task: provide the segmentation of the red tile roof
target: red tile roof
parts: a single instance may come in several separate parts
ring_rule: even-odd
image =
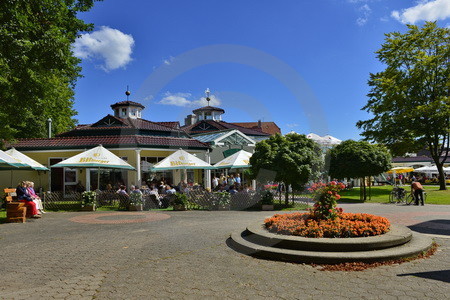
[[[143,119],[119,118],[112,115],[108,115],[103,118],[95,123],[86,125],[80,125],[74,128],[73,130],[59,134],[58,136],[67,136],[82,135],[82,132],[88,130],[99,130],[122,129],[133,129],[149,131],[154,131],[175,133],[181,133],[185,134],[185,132],[178,127],[175,126],[179,126],[179,122],[154,122]],[[108,125],[108,123],[113,123],[112,125]]]
[[[279,127],[273,122],[261,122],[261,129],[259,126],[258,122],[235,122],[231,124],[234,124],[243,127],[257,130],[261,130],[263,132],[271,135],[275,135],[277,133],[281,134],[281,131]]]
[[[410,157],[394,157],[392,160],[392,162],[396,163],[411,162],[433,162],[433,159],[429,157],[425,156],[414,156]]]
[[[146,107],[141,104],[136,102],[135,102],[127,100],[125,101],[123,101],[112,104],[110,107],[113,109],[116,107],[121,106],[136,106],[140,107],[144,109]]]
[[[106,147],[114,147],[118,146],[123,147],[148,147],[171,148],[183,147],[184,148],[195,148],[206,149],[210,147],[208,145],[197,140],[190,138],[161,137],[157,136],[128,135],[121,135],[117,136],[87,136],[65,137],[31,139],[21,139],[10,146],[14,146],[17,150],[30,150],[59,149],[76,149],[94,147],[100,144]]]
[[[270,134],[265,133],[260,130],[253,129],[240,126],[233,123],[229,123],[224,121],[204,120],[203,120],[188,126],[184,126],[180,128],[189,134],[195,134],[211,132],[229,129],[234,129],[238,130],[247,135],[263,136],[267,136]],[[202,123],[206,123],[210,125],[212,127],[217,129],[205,130],[192,130],[197,126],[201,124]]]
[[[166,121],[164,122],[155,122],[155,123],[175,129],[180,129],[180,122],[178,121]]]
[[[221,108],[210,106],[203,106],[205,107],[198,108],[194,110],[193,109],[193,113],[204,111],[218,111],[224,113],[226,112]]]

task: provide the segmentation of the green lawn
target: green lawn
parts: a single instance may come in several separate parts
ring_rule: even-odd
[[[426,203],[431,204],[443,204],[450,205],[450,189],[444,191],[440,191],[438,186],[424,186],[425,190],[427,194],[427,198]],[[388,203],[389,194],[392,190],[393,186],[376,186],[371,188],[371,199],[366,200],[365,203]],[[341,198],[338,202],[341,203],[350,202],[355,203],[359,203],[363,202],[359,200],[360,188],[354,188],[348,191],[344,191],[340,192]],[[405,185],[404,187],[409,193],[410,187]],[[367,192],[368,194],[369,189],[367,187]]]

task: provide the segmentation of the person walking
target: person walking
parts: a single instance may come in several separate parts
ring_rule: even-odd
[[[423,187],[420,182],[419,182],[416,180],[414,180],[411,185],[411,192],[414,192],[415,200],[415,204],[413,205],[419,205],[419,199],[420,201],[422,206],[424,205],[423,188]]]

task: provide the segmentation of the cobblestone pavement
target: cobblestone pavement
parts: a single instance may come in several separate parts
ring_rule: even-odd
[[[441,299],[447,299],[450,292],[450,206],[439,206],[427,205],[423,207],[377,204],[343,204],[345,211],[374,213],[388,217],[395,223],[405,224],[418,231],[431,234],[440,246],[437,253],[430,258],[391,266],[384,266],[359,272],[339,272],[322,271],[308,265],[261,260],[237,253],[225,245],[229,234],[236,229],[244,229],[246,225],[269,216],[270,212],[197,211],[177,212],[163,212],[171,218],[147,217],[154,221],[138,222],[123,222],[134,217],[130,215],[106,215],[102,217],[93,212],[59,213],[48,213],[41,219],[28,221],[24,224],[0,224],[0,277],[0,299],[151,299],[156,298],[197,299],[201,298],[220,299]],[[118,220],[121,222],[102,224],[72,222],[70,218],[95,214],[91,219]]]

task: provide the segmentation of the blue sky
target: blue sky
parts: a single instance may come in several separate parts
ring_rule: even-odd
[[[95,23],[94,31],[81,37],[74,45],[74,53],[82,59],[83,77],[76,83],[75,108],[79,113],[76,117],[81,124],[92,123],[112,112],[109,106],[116,102],[126,100],[125,92],[128,84],[132,93],[129,99],[146,105],[142,118],[154,121],[181,121],[194,109],[205,105],[204,92],[207,87],[211,90],[212,98],[211,104],[225,109],[224,120],[230,122],[275,121],[283,132],[330,134],[340,139],[361,139],[355,122],[371,117],[361,109],[367,100],[369,74],[383,70],[374,53],[384,41],[384,34],[393,31],[406,32],[406,23],[421,25],[426,20],[438,20],[439,26],[450,26],[450,0],[409,1],[399,0],[196,0],[189,1],[175,0],[106,0],[96,3],[91,11],[79,15],[84,21]]]

